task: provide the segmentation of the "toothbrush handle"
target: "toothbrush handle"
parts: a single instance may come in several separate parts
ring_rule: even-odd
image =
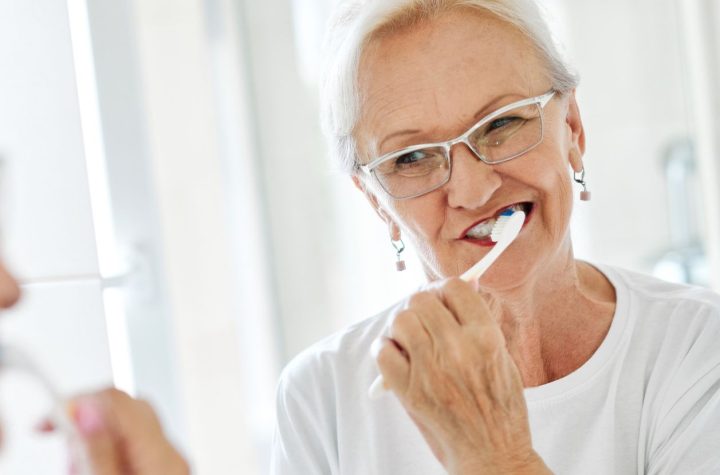
[[[489,268],[512,242],[512,240],[498,243],[479,261],[459,277],[466,282],[472,282],[478,280]]]

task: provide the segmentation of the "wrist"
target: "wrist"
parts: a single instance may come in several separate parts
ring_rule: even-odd
[[[552,475],[553,472],[549,469],[542,458],[534,450],[531,455],[519,465],[515,467],[513,471],[509,472],[518,475]]]
[[[531,475],[552,475],[553,473],[547,466],[542,458],[535,451],[524,457],[501,463],[486,463],[466,463],[449,472],[455,475],[475,475],[491,473],[496,474]]]

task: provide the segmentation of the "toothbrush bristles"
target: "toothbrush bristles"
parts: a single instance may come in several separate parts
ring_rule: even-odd
[[[502,214],[496,221],[492,229],[490,238],[494,242],[498,242],[501,236],[506,225],[511,218],[512,214]]]

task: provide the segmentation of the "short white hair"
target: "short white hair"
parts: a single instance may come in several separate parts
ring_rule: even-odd
[[[358,171],[358,147],[353,134],[359,119],[361,101],[358,83],[358,68],[363,51],[377,31],[413,25],[458,7],[469,7],[488,12],[514,26],[530,40],[546,64],[553,89],[562,94],[573,90],[579,82],[578,77],[558,49],[537,0],[340,0],[328,26],[325,43],[325,60],[324,75],[321,82],[321,119],[331,155],[336,159],[341,170],[352,174]]]

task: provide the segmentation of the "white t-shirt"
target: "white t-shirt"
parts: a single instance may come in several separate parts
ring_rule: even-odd
[[[534,448],[555,474],[720,474],[720,296],[708,290],[672,284],[625,270],[603,266],[599,267],[615,287],[617,298],[616,312],[606,338],[590,359],[573,373],[545,385],[525,389]],[[299,355],[284,370],[279,383],[277,399],[278,423],[274,442],[271,473],[275,475],[341,474],[346,475],[438,475],[446,473],[394,395],[371,401],[367,389],[379,373],[369,351],[372,341],[380,335],[389,323],[390,310],[324,339]]]

